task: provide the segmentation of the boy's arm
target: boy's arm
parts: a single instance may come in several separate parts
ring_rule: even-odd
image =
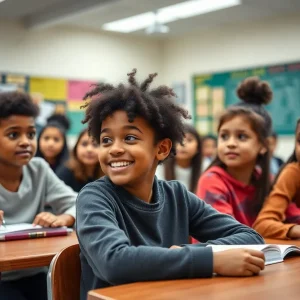
[[[42,168],[46,168],[45,173],[46,179],[45,198],[45,203],[51,206],[54,210],[57,215],[69,215],[75,218],[76,214],[76,209],[75,207],[77,194],[68,186],[64,182],[59,179],[46,162]]]
[[[193,194],[194,193],[187,192],[190,226],[190,235],[202,242],[206,242],[212,244],[263,244],[264,240],[259,234],[249,227],[241,224],[229,215],[220,213]]]
[[[77,200],[77,210],[76,229],[82,253],[92,268],[95,276],[113,285],[138,281],[171,279],[205,277],[212,276],[213,268],[213,254],[210,248],[201,247],[193,248],[187,247],[179,249],[172,249],[159,247],[145,246],[133,246],[124,231],[119,228],[115,213],[116,208],[110,198],[98,187],[93,184],[85,187],[80,193]]]
[[[221,213],[225,213],[229,215],[234,216],[232,207],[228,200],[228,190],[220,176],[214,173],[209,173],[209,172],[202,175],[198,183],[196,195],[203,200],[208,204],[209,204]]]

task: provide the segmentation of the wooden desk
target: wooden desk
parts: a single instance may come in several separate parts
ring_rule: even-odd
[[[281,244],[292,245],[296,245],[300,247],[300,239],[294,240],[283,240],[275,239],[271,239],[265,238],[267,239],[264,239],[266,244]]]
[[[115,299],[126,300],[138,299],[149,300],[175,300],[180,299],[197,300],[201,298],[208,300],[224,300],[241,299],[245,300],[262,299],[276,299],[293,300],[299,298],[300,286],[300,257],[286,258],[285,262],[267,266],[263,272],[258,276],[237,278],[223,277],[216,277],[208,279],[194,279],[146,282],[140,282],[89,291],[88,300],[111,300]],[[281,244],[295,244],[300,246],[300,241],[283,241],[271,239],[266,239],[266,243]]]
[[[29,239],[14,241],[0,242],[0,272],[34,267],[49,266],[52,259],[59,251],[66,247],[70,245],[77,244],[78,242],[75,232],[73,232],[67,236],[63,236],[47,238]]]

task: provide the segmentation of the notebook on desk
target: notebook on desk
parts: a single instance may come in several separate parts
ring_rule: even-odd
[[[286,256],[290,253],[300,254],[300,247],[299,247],[295,245],[285,245],[267,244],[263,244],[261,245],[208,245],[208,247],[212,247],[213,252],[225,251],[226,250],[242,248],[245,249],[249,249],[258,250],[263,252],[265,256],[265,265],[268,265],[278,263],[283,261]]]
[[[67,235],[73,231],[72,229],[66,227],[50,228],[42,227],[38,225],[34,225],[27,223],[21,223],[19,224],[15,224],[3,226],[4,225],[0,226],[0,241],[7,241],[25,239],[37,238],[48,237],[60,236]]]

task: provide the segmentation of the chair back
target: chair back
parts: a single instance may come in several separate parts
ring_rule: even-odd
[[[53,258],[51,263],[49,269],[47,277],[47,286],[48,300],[80,300],[80,287],[81,267],[79,255],[80,251],[79,244],[75,244],[67,247],[62,250]]]

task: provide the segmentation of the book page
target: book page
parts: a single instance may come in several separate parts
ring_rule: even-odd
[[[250,249],[262,251],[266,249],[267,248],[272,248],[273,245],[259,244],[257,245],[209,245],[206,247],[212,247],[213,251],[213,252],[217,252],[222,251],[233,249]]]
[[[283,258],[288,254],[291,252],[299,252],[300,254],[300,247],[299,247],[295,245],[278,245],[278,246],[280,249],[282,257]]]
[[[0,226],[0,234],[3,235],[7,234],[8,233],[20,231],[32,229],[43,228],[39,225],[35,225],[35,226],[29,223],[20,223],[18,224],[14,224],[2,226]]]

